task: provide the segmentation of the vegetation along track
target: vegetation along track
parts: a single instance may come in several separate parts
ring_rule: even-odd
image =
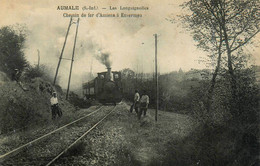
[[[1,161],[0,165],[46,165],[50,164],[60,157],[64,153],[78,141],[82,138],[93,129],[107,117],[113,111],[115,107],[112,109],[110,105],[106,107],[102,107],[87,115],[57,129],[28,143],[17,148],[7,153],[0,156]],[[90,118],[85,118],[97,112],[99,112],[94,116]],[[61,130],[65,128],[67,130]],[[22,151],[24,153],[18,153]],[[44,139],[47,138],[49,139]]]

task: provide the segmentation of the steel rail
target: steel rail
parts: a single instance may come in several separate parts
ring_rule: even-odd
[[[64,150],[49,162],[46,166],[49,166],[53,163],[65,153],[80,140],[85,136],[96,127],[105,119],[115,110],[116,106],[110,111],[110,112],[99,121],[89,129],[75,141],[71,144]]]
[[[10,151],[9,152],[2,155],[0,155],[0,161],[2,162],[4,159],[5,158],[16,152],[17,152],[28,146],[30,146],[34,143],[54,133],[65,128],[66,127],[67,127],[85,118],[95,113],[100,110],[103,106],[99,108],[93,112],[90,113],[85,116],[78,119],[63,126],[57,129],[53,130],[53,131],[42,136],[38,138],[23,145],[17,148]]]

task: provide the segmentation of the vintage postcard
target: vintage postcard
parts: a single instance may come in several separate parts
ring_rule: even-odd
[[[259,164],[259,96],[260,85],[259,26],[259,0],[96,0],[0,0],[0,136],[0,165],[177,165],[246,165],[250,166]]]

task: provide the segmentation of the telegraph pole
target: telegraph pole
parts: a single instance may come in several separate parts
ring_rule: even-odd
[[[79,19],[78,17],[77,24],[76,32],[75,36],[74,43],[72,56],[71,63],[70,71],[68,84],[66,96],[66,101],[68,98],[69,91],[71,76],[72,70],[74,59],[74,55],[75,51],[76,41],[78,30],[79,23]]]
[[[53,84],[55,85],[58,73],[59,68],[63,54],[67,39],[68,34],[71,26],[72,24],[72,17],[71,17],[69,25],[67,31],[65,38],[64,44],[62,49],[61,54],[59,58],[59,61],[57,66],[56,73],[55,75]]]
[[[156,108],[155,117],[155,121],[157,121],[157,117],[159,104],[159,96],[158,81],[158,77],[157,62],[157,34],[154,34],[155,38],[155,72],[156,86]]]
[[[40,53],[39,49],[37,49],[38,55],[38,66],[37,66],[39,70],[40,62]]]
[[[90,68],[90,72],[89,77],[90,75],[89,80],[92,80],[93,75],[92,72],[93,58],[93,56],[91,56],[91,63]]]

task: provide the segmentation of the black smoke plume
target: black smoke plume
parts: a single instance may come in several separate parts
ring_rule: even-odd
[[[107,67],[107,68],[111,68],[111,65],[112,63],[110,59],[110,54],[108,53],[104,53],[100,52],[96,57],[96,59]]]

